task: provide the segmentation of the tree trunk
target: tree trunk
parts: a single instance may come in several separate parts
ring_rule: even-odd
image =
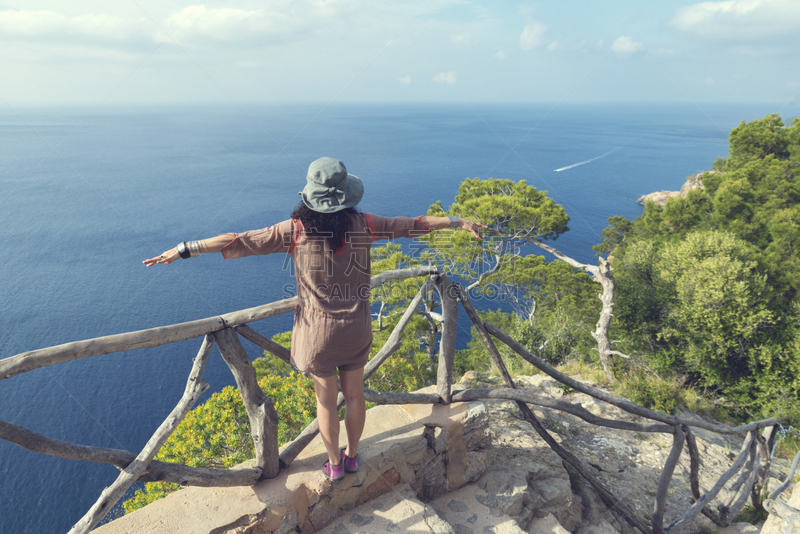
[[[606,377],[610,382],[615,381],[610,369],[610,359],[612,355],[627,356],[620,352],[611,350],[611,344],[609,338],[609,329],[611,318],[613,314],[614,300],[615,280],[611,272],[610,264],[604,258],[599,258],[599,266],[592,266],[581,263],[565,255],[556,249],[536,239],[530,239],[528,242],[551,253],[557,258],[576,268],[583,270],[592,275],[594,280],[601,284],[602,290],[599,298],[602,304],[601,312],[595,330],[592,335],[597,342],[600,360]]]

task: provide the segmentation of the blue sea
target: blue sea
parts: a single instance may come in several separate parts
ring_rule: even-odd
[[[259,257],[226,262],[219,254],[148,269],[140,263],[181,241],[264,227],[284,219],[298,200],[308,164],[319,156],[336,156],[366,184],[361,210],[390,216],[423,214],[438,199],[448,207],[465,177],[521,179],[547,192],[571,215],[570,230],[554,243],[561,251],[584,262],[595,261],[591,246],[599,242],[608,218],[618,214],[633,220],[643,211],[636,198],[657,189],[678,190],[687,176],[710,168],[715,158],[727,155],[727,135],[738,123],[780,111],[775,105],[615,104],[593,105],[333,105],[274,106],[233,104],[183,107],[0,109],[0,226],[5,244],[0,289],[0,358],[61,343],[204,318],[285,298],[283,286],[292,282],[281,257]],[[45,368],[0,381],[0,418],[60,440],[138,452],[180,398],[200,340],[192,340],[161,347],[93,357]],[[117,476],[115,467],[52,458],[0,441],[0,533],[66,533]],[[213,392],[233,383],[232,375],[216,351],[203,374]],[[291,329],[290,314],[252,325],[267,336]],[[459,345],[465,345],[470,327],[460,324]],[[244,342],[253,358],[261,352]]]

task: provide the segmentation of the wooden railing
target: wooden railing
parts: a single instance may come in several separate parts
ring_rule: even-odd
[[[720,525],[727,525],[750,498],[754,504],[760,503],[760,494],[769,477],[771,448],[776,437],[777,419],[769,419],[735,427],[661,414],[577,381],[550,367],[503,332],[478,317],[465,290],[432,267],[389,271],[372,277],[373,288],[389,281],[422,276],[427,277],[380,351],[365,365],[365,382],[400,347],[402,333],[424,299],[435,287],[439,295],[442,315],[436,394],[379,392],[365,389],[365,400],[380,404],[443,404],[489,398],[515,400],[525,418],[548,445],[598,491],[631,525],[645,534],[669,533],[694,520],[702,512]],[[94,528],[134,482],[167,481],[186,486],[244,486],[277,476],[281,469],[288,467],[319,431],[316,419],[279,453],[277,438],[278,417],[272,402],[257,385],[255,370],[238,337],[244,338],[285,361],[289,362],[289,351],[250,328],[246,324],[294,310],[298,302],[296,297],[253,308],[180,324],[80,341],[23,353],[0,360],[0,381],[37,368],[82,358],[133,349],[151,347],[201,337],[202,343],[190,372],[184,395],[138,455],[128,451],[93,447],[52,439],[17,425],[0,420],[0,437],[31,451],[71,459],[109,463],[122,470],[116,481],[108,488],[69,533],[85,533]],[[529,403],[573,414],[592,424],[629,431],[673,434],[673,446],[659,479],[650,526],[615,497],[576,456],[556,442],[529,408]],[[155,455],[208,386],[201,376],[215,342],[233,374],[249,417],[256,458],[255,467],[223,470],[197,468],[155,461]],[[645,424],[598,417],[577,404],[556,400],[516,387],[492,339],[498,339],[541,371],[565,385],[653,422]],[[459,301],[476,328],[504,382],[505,388],[451,391],[457,315]],[[735,462],[703,496],[699,487],[699,454],[691,427],[701,428],[723,434],[745,435],[745,442]],[[694,505],[671,524],[663,526],[668,487],[684,446],[690,455],[690,482]],[[738,477],[714,511],[709,505],[736,473]],[[338,406],[344,405],[344,397],[339,393]]]

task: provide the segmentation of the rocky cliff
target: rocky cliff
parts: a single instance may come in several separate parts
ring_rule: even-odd
[[[697,188],[703,189],[703,185],[702,181],[704,175],[716,173],[716,171],[707,171],[688,178],[679,191],[668,191],[664,190],[647,194],[640,197],[637,202],[644,205],[649,200],[660,206],[664,206],[669,199],[673,197],[685,197],[690,190]]]
[[[287,534],[291,532],[337,534],[408,532],[448,534],[520,533],[627,534],[637,533],[581,477],[567,470],[559,457],[534,433],[513,402],[488,400],[447,406],[437,405],[378,406],[369,411],[360,453],[360,471],[334,484],[319,471],[326,455],[318,437],[277,479],[263,481],[251,488],[188,488],[95,530],[100,534],[143,533]],[[658,478],[671,447],[670,435],[640,433],[597,427],[564,412],[538,408],[533,410],[554,438],[593,468],[605,486],[647,523],[652,512]],[[701,457],[701,493],[706,492],[732,463],[743,440],[698,430],[696,434]],[[518,387],[533,388],[538,394],[582,405],[587,410],[603,417],[637,422],[636,417],[586,395],[565,392],[556,381],[544,375],[515,378]],[[684,450],[670,487],[665,520],[668,524],[691,506],[688,455]],[[497,386],[500,381],[469,372],[453,389]],[[769,487],[777,487],[787,464],[774,465]],[[791,506],[789,490],[777,500],[783,506]],[[741,525],[735,532],[759,532],[753,525]],[[694,524],[683,531],[697,531]]]

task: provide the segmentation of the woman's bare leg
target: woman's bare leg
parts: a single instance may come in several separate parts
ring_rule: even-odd
[[[329,377],[319,377],[312,375],[315,388],[317,403],[317,417],[319,425],[320,434],[327,451],[329,459],[330,465],[339,465],[341,460],[339,452],[339,428],[340,426],[337,407],[338,386],[335,374]]]
[[[346,453],[348,457],[355,458],[358,453],[358,446],[364,427],[366,414],[363,379],[364,375],[364,367],[351,371],[340,371],[341,389],[346,402],[345,421],[345,426],[347,434],[347,441],[348,445]]]

